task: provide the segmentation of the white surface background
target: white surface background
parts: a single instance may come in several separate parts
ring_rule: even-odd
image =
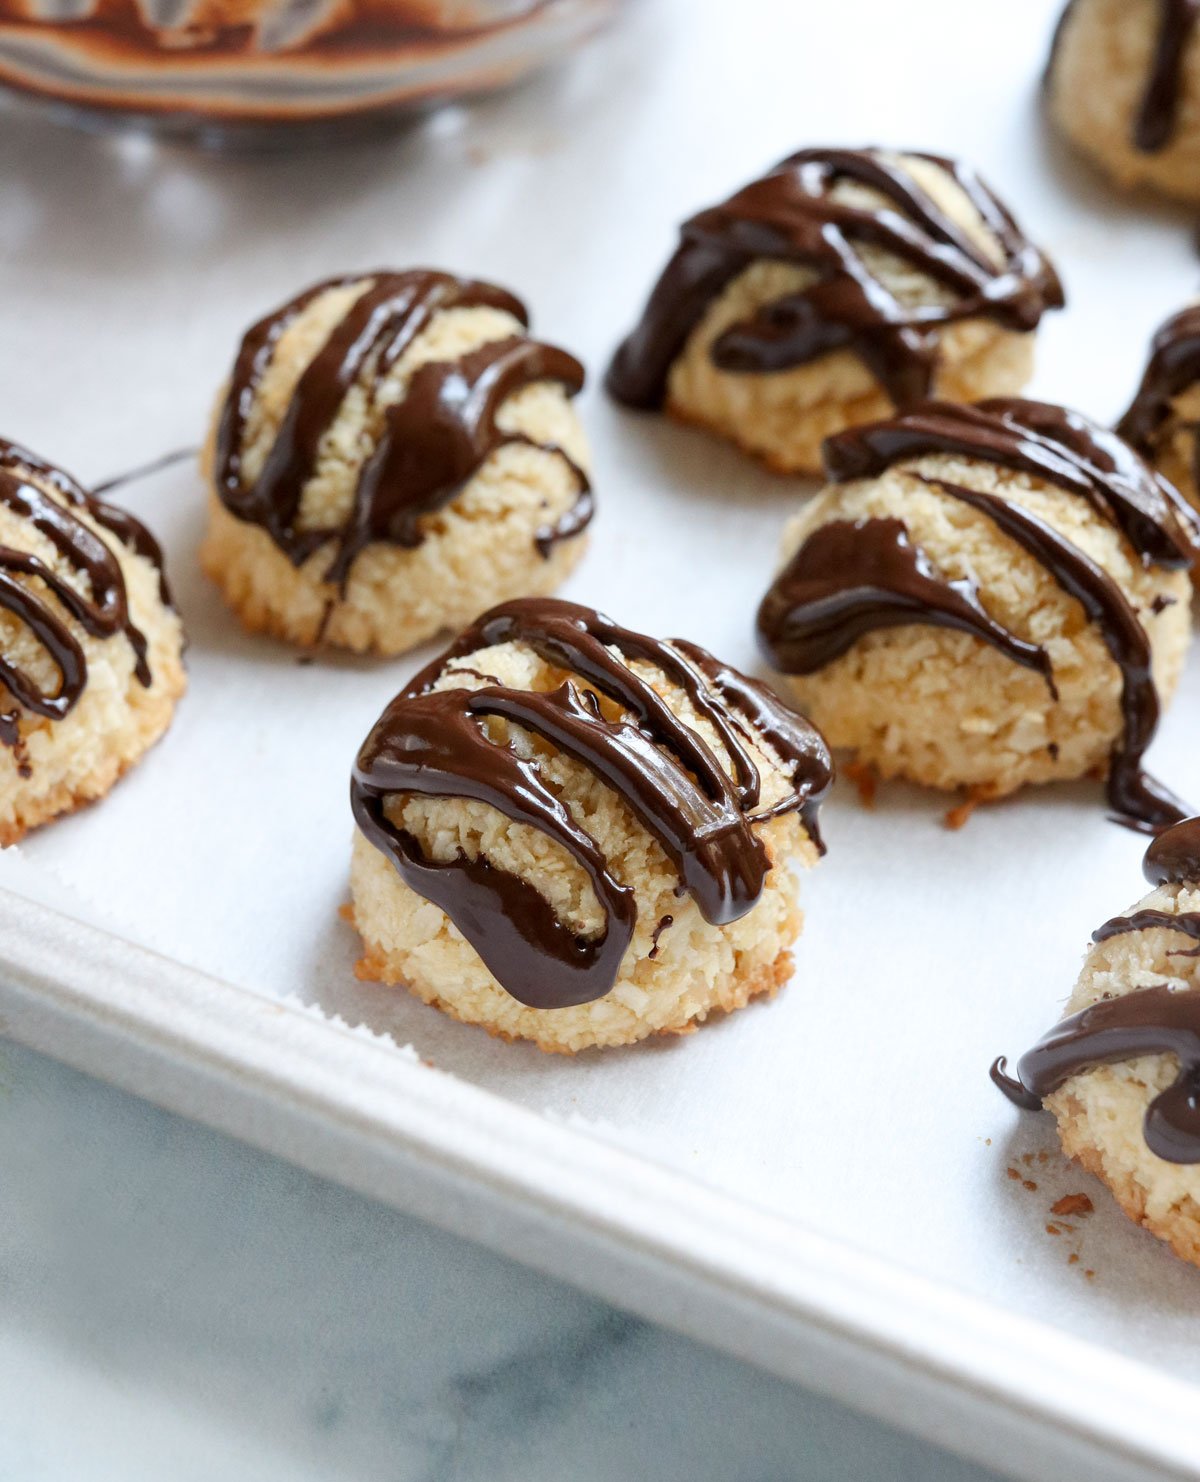
[[[349,267],[427,262],[509,283],[532,303],[536,331],[582,355],[594,378],[581,406],[596,442],[600,512],[591,553],[568,590],[651,632],[680,632],[752,667],[751,613],[771,570],[779,526],[803,492],[694,433],[616,412],[597,391],[606,356],[635,313],[682,217],[801,143],[877,141],[957,152],[978,164],[1062,267],[1072,307],[1044,325],[1036,391],[1107,418],[1128,399],[1153,324],[1190,294],[1196,273],[1186,218],[1163,207],[1120,204],[1046,143],[1035,110],[1036,82],[1055,8],[1051,0],[1011,0],[993,31],[957,0],[805,7],[762,0],[640,0],[625,25],[575,65],[511,97],[441,114],[399,140],[289,159],[216,160],[85,138],[10,119],[0,140],[0,224],[5,324],[0,376],[6,431],[91,480],[197,439],[244,324],[309,280]],[[1020,1051],[1055,1015],[1090,929],[1139,893],[1140,840],[1105,823],[1096,788],[1063,789],[979,814],[960,835],[942,831],[940,801],[895,789],[873,815],[843,796],[829,812],[830,858],[805,889],[809,920],[790,992],[684,1042],[565,1062],[493,1043],[407,1000],[352,984],[353,938],[334,915],[345,894],[348,761],[370,722],[410,668],[339,661],[301,669],[284,649],[244,638],[194,570],[202,491],[182,469],[142,486],[129,502],[163,534],[192,642],[192,690],[167,741],[102,807],[53,828],[0,861],[0,883],[29,888],[195,965],[274,995],[293,994],[408,1041],[443,1069],[639,1148],[716,1186],[1184,1377],[1197,1378],[1198,1281],[1104,1202],[1070,1241],[1044,1233],[1049,1204],[1088,1183],[1050,1158],[1025,1189],[1005,1169],[1051,1146],[1052,1132],[1035,1119],[1021,1124],[985,1080],[996,1051]],[[1200,718],[1200,675],[1194,665],[1151,760],[1174,789],[1200,800],[1192,739]]]

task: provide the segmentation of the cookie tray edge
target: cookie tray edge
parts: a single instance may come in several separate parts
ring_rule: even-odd
[[[90,1074],[401,1209],[1016,1478],[1041,1480],[1086,1465],[1093,1482],[1200,1477],[1200,1422],[1195,1389],[1049,1327],[957,1292],[721,1194],[573,1127],[555,1123],[303,1009],[269,1001],[0,888],[0,1032]]]

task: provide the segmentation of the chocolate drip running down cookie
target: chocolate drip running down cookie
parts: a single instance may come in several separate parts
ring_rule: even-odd
[[[640,409],[663,404],[670,369],[712,303],[735,278],[757,260],[801,265],[819,274],[812,286],[773,301],[719,335],[710,349],[714,366],[734,374],[775,372],[806,364],[831,351],[847,348],[863,360],[899,408],[929,396],[938,362],[937,330],[957,321],[985,316],[1016,332],[1033,331],[1045,310],[1063,305],[1062,288],[1050,262],[1022,233],[1010,213],[971,169],[952,160],[932,155],[911,155],[944,171],[958,185],[999,247],[1002,261],[994,262],[903,166],[901,157],[878,149],[806,149],[795,154],[720,206],[699,213],[681,227],[682,242],[654,288],[639,325],[618,350],[607,376],[607,388],[618,401]],[[863,256],[863,247],[881,248],[951,293],[951,302],[903,303]],[[837,198],[835,186],[851,181],[883,196],[881,205],[869,208]]]
[[[1040,1110],[1044,1101],[1074,1076],[1103,1064],[1115,1064],[1146,1055],[1172,1054],[1178,1060],[1178,1075],[1171,1087],[1153,1096],[1145,1114],[1144,1135],[1148,1148],[1165,1161],[1183,1164],[1200,1163],[1200,990],[1163,984],[1135,988],[1120,996],[1102,998],[1061,1021],[1019,1060],[1016,1077],[1009,1075],[1004,1057],[998,1058],[991,1070],[992,1079],[1010,1100],[1023,1109]],[[1195,886],[1200,879],[1200,818],[1182,822],[1156,839],[1147,852],[1143,872],[1153,886]],[[1200,939],[1200,914],[1149,909],[1111,920],[1093,934],[1093,942],[1106,943],[1130,934],[1152,930],[1174,931],[1193,941]],[[1186,948],[1170,956],[1196,957],[1195,948]]]
[[[826,444],[827,474],[836,484],[875,478],[893,466],[940,453],[958,456],[1022,473],[1086,501],[1093,513],[1118,530],[1143,565],[1172,571],[1188,567],[1195,558],[1200,532],[1188,507],[1119,437],[1062,408],[1029,401],[995,400],[970,407],[932,402],[896,419],[840,434]],[[898,519],[820,525],[796,550],[763,599],[758,621],[761,644],[771,663],[788,674],[805,675],[819,671],[869,633],[915,623],[970,632],[1017,663],[1041,673],[1055,694],[1050,657],[1044,648],[1008,631],[983,609],[973,582],[941,580]],[[1050,523],[1000,495],[966,487],[956,480],[913,471],[916,482],[981,512],[1043,567],[1061,589],[1079,601],[1122,675],[1122,732],[1110,756],[1107,795],[1119,819],[1150,831],[1176,823],[1189,810],[1142,773],[1141,759],[1154,734],[1160,713],[1149,638],[1126,594],[1113,577]]]
[[[369,543],[380,541],[411,548],[423,541],[419,520],[445,507],[497,448],[531,439],[501,430],[496,417],[502,403],[520,389],[539,381],[556,381],[572,396],[584,386],[584,368],[566,352],[517,335],[485,344],[456,358],[429,362],[416,369],[402,399],[382,411],[377,444],[358,475],[352,510],[340,528],[301,528],[301,495],[316,470],[320,447],[352,388],[366,375],[383,379],[438,314],[449,309],[486,308],[503,311],[526,326],[529,317],[521,301],[499,287],[428,270],[355,274],[317,284],[253,326],[243,339],[219,424],[215,477],[218,496],[232,516],[266,529],[276,545],[297,567],[329,543],[335,550],[325,578],[344,588],[354,560]],[[248,422],[276,347],[289,326],[324,293],[366,282],[365,286],[300,375],[261,471],[249,481],[242,465]],[[556,543],[580,533],[593,514],[589,479],[561,448],[550,446],[569,466],[580,488],[575,506],[534,538],[544,557]]]
[[[60,720],[75,706],[87,685],[88,669],[83,647],[71,631],[71,618],[93,637],[106,638],[123,632],[134,653],[136,678],[146,688],[152,681],[145,637],[131,619],[122,570],[111,548],[79,514],[83,513],[130,550],[150,560],[159,571],[162,601],[169,604],[161,552],[152,535],[132,516],[91,496],[69,475],[13,443],[0,439],[0,505],[28,522],[67,562],[78,580],[67,580],[37,555],[0,544],[0,609],[12,615],[29,631],[53,663],[60,680],[50,693],[8,656],[0,652],[0,681],[19,705],[50,720]],[[16,745],[18,712],[0,714],[0,743]],[[33,479],[49,484],[58,497],[51,497]]]
[[[442,908],[510,996],[535,1009],[560,1008],[593,1002],[611,991],[638,919],[633,890],[617,878],[596,841],[541,775],[537,755],[526,757],[489,732],[489,717],[509,723],[583,766],[615,793],[663,850],[705,921],[718,926],[746,916],[760,898],[771,863],[755,828],[768,820],[797,810],[815,842],[817,808],[833,777],[829,755],[817,732],[766,689],[688,642],[653,640],[584,607],[553,599],[521,599],[491,610],[407,686],[383,714],[358,755],[350,795],[357,824],[414,892]],[[484,802],[517,825],[530,825],[570,855],[584,871],[606,919],[597,937],[577,937],[535,886],[481,858],[429,859],[412,834],[389,820],[386,804],[408,796]],[[520,645],[568,677],[546,693],[490,683],[479,689],[433,688],[459,658],[507,642]],[[634,665],[646,666],[679,691],[718,738],[718,750],[678,715]],[[786,796],[768,804],[755,751],[766,745],[790,778]]]
[[[1099,1065],[1128,1061],[1144,1055],[1169,1054],[1178,1058],[1180,1069],[1176,1083],[1153,1099],[1145,1115],[1144,1134],[1148,1148],[1165,1161],[1185,1164],[1200,1163],[1200,989],[1176,989],[1164,984],[1135,990],[1123,996],[1097,1002],[1061,1022],[1019,1060],[1016,1078],[1008,1075],[1006,1058],[1000,1056],[991,1069],[992,1080],[1013,1103],[1026,1110],[1040,1110],[1045,1097],[1060,1089],[1071,1077]]]

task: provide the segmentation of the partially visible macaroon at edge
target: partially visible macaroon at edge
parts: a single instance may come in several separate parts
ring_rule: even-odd
[[[1061,1021],[1010,1072],[1003,1057],[992,1068],[993,1081],[1018,1105],[1031,1111],[1043,1107],[1055,1116],[1064,1152],[1106,1184],[1127,1216],[1170,1246],[1179,1257],[1200,1266],[1200,1115],[1196,1110],[1195,1087],[1200,1070],[1200,819],[1190,819],[1161,835],[1148,849],[1144,871],[1154,888],[1126,912],[1099,927]]]
[[[171,604],[158,545],[148,531],[129,514],[88,494],[71,476],[23,447],[0,439],[0,847],[18,843],[28,831],[103,797],[165,732],[186,685],[182,623]]]
[[[1185,497],[1192,508],[1200,512],[1200,301],[1172,315],[1155,331],[1146,365],[1137,392],[1117,426],[1117,431]]]
[[[1148,188],[1186,202],[1200,203],[1200,8],[1193,0],[1070,0],[1062,14],[1046,70],[1045,87],[1049,115],[1062,134],[1122,189]]]

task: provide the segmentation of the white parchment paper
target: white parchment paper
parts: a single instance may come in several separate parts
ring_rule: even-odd
[[[753,669],[752,612],[770,574],[781,523],[807,491],[694,432],[616,411],[598,390],[607,355],[636,312],[681,219],[801,144],[883,142],[959,153],[977,163],[1059,261],[1072,304],[1043,328],[1035,392],[1111,418],[1133,390],[1151,328],[1192,293],[1197,273],[1186,215],[1151,202],[1121,202],[1045,137],[1036,108],[1037,79],[1055,10],[1054,0],[1012,0],[1003,7],[851,0],[821,7],[756,0],[639,0],[622,28],[573,65],[512,97],[448,111],[387,142],[293,156],[224,160],[81,136],[13,118],[0,136],[0,429],[93,480],[199,438],[244,325],[312,279],[351,267],[435,265],[497,279],[529,299],[537,332],[583,356],[593,379],[581,405],[595,443],[599,511],[591,553],[566,592],[652,633],[684,634]],[[138,485],[127,502],[161,534],[191,638],[191,690],[166,741],[106,801],[0,857],[0,881],[270,997],[291,996],[393,1036],[446,1070],[554,1117],[574,1120],[723,1189],[1125,1353],[1200,1380],[1200,1277],[1126,1222],[1097,1184],[1061,1164],[1050,1125],[1015,1114],[986,1080],[991,1057],[1024,1049],[1056,1016],[1092,927],[1140,895],[1140,839],[1107,823],[1097,787],[1062,788],[978,813],[959,834],[940,826],[946,800],[892,788],[869,814],[844,787],[827,813],[828,859],[804,887],[809,920],[785,994],[680,1041],[566,1061],[493,1041],[395,993],[354,982],[355,937],[336,914],[347,893],[349,763],[368,726],[414,665],[331,660],[304,667],[287,648],[244,636],[195,567],[204,491],[186,466]],[[1162,777],[1200,805],[1200,670],[1194,662],[1149,761]],[[1083,1189],[1097,1212],[1048,1235],[1054,1199]]]

